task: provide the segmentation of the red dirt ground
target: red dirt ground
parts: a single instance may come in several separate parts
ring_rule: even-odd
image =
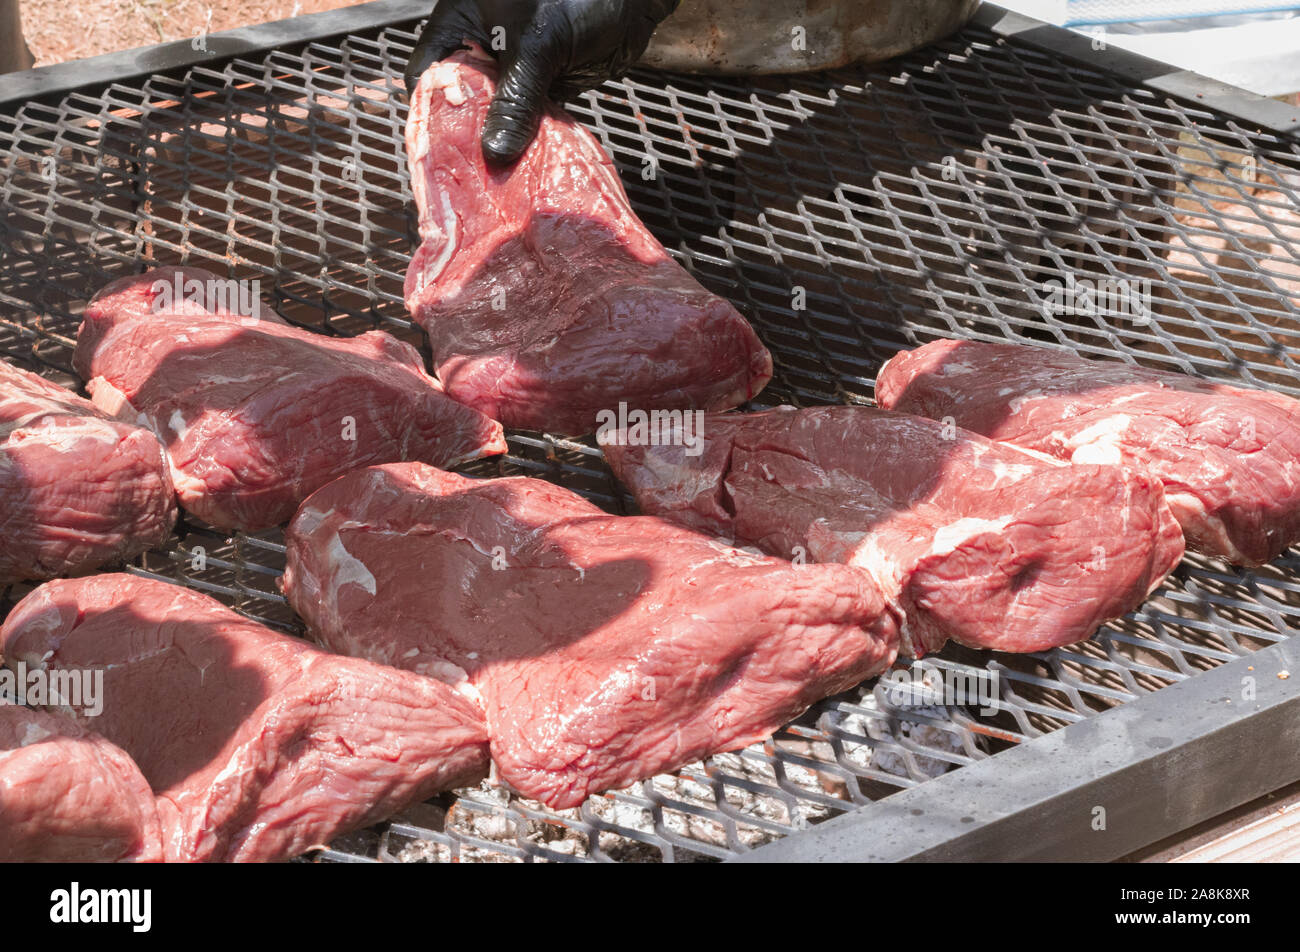
[[[23,33],[38,66],[195,36],[197,30],[212,32],[354,5],[346,0],[235,0],[218,4],[193,0],[20,0]]]

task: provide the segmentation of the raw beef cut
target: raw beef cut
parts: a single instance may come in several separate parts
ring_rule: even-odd
[[[574,807],[591,793],[622,786],[713,753],[739,748],[766,737],[822,697],[848,688],[888,667],[897,652],[897,628],[869,577],[842,566],[802,566],[742,552],[653,517],[613,517],[565,489],[531,477],[474,481],[419,464],[391,464],[352,473],[310,496],[289,526],[285,592],[316,637],[335,650],[443,678],[482,703],[497,774],[522,793],[558,808]]]
[[[162,839],[154,797],[144,777],[126,753],[66,716],[10,705],[0,705],[0,862],[26,862],[157,861],[162,859]]]
[[[162,268],[113,282],[97,295],[85,312],[73,361],[99,407],[152,428],[168,449],[172,476],[183,507],[214,526],[257,530],[286,521],[310,492],[349,470],[377,462],[416,459],[446,465],[506,450],[500,424],[450,399],[425,372],[417,350],[378,330],[352,338],[333,338],[289,326],[266,305],[252,318],[201,292],[229,283],[201,269]],[[199,291],[192,299],[168,290],[178,284]]]
[[[286,859],[349,830],[365,826],[439,790],[477,780],[487,772],[487,744],[480,713],[459,694],[438,680],[325,652],[251,622],[207,596],[153,579],[111,574],[78,580],[48,582],[19,602],[0,632],[6,662],[103,672],[103,712],[85,722],[132,757],[156,795],[168,861],[247,861]]]
[[[0,361],[0,540],[0,585],[88,571],[109,562],[123,560],[161,543],[170,532],[176,517],[175,497],[161,444],[149,430],[110,419],[87,401],[49,381]]]
[[[1244,564],[1260,564],[1275,557],[1300,538],[1300,402],[1271,392],[1246,389],[1116,362],[1091,360],[1060,351],[1018,345],[939,340],[893,358],[878,375],[876,394],[880,405],[939,419],[949,417],[958,425],[992,438],[1076,462],[1107,462],[1150,473],[1163,482],[1169,504],[1184,532],[1188,548]]]
[[[633,213],[614,167],[592,135],[558,107],[548,108],[534,142],[515,165],[505,170],[487,166],[478,140],[495,87],[495,66],[459,52],[425,71],[412,95],[406,142],[421,239],[406,276],[405,301],[415,320],[428,331],[436,371],[451,396],[511,426],[568,433],[592,432],[599,410],[616,410],[621,401],[640,409],[727,409],[758,394],[772,375],[771,358],[746,321],[729,303],[705,290],[676,263]]]
[[[972,647],[1029,652],[1085,639],[1103,622],[1135,608],[1182,558],[1182,538],[1157,481],[1110,465],[1070,466],[925,419],[866,407],[837,406],[704,416],[703,446],[694,453],[683,445],[604,445],[612,470],[634,494],[642,510],[788,558],[846,563],[866,570],[905,619],[902,652],[916,656],[937,649],[950,638]]]

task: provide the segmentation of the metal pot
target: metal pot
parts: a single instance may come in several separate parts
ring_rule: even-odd
[[[668,70],[733,74],[787,73],[832,68],[856,61],[874,62],[889,59],[949,35],[970,20],[980,0],[683,0],[678,10],[658,27],[640,63]]]

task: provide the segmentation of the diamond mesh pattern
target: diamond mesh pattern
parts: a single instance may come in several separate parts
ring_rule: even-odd
[[[641,73],[585,96],[571,106],[615,158],[639,215],[703,283],[740,306],[776,357],[776,377],[757,405],[868,402],[878,366],[896,351],[942,335],[1045,344],[1299,394],[1296,372],[1300,341],[1300,146],[974,29],[886,65],[800,77],[723,80]],[[237,278],[255,278],[289,319],[327,334],[352,334],[378,326],[423,346],[405,315],[400,290],[415,230],[400,132],[406,112],[395,85],[416,34],[409,23],[306,46],[28,103],[0,120],[0,353],[75,388],[69,357],[84,301],[109,279],[159,263],[191,263]],[[768,742],[554,812],[490,784],[445,795],[317,854],[320,860],[563,861],[697,861],[725,858],[1291,636],[1300,617],[1296,553],[1253,573],[1190,557],[1144,607],[1081,645],[1023,657],[948,647],[935,664],[960,673],[997,673],[1001,707],[898,708],[874,683],[821,703]],[[250,616],[290,632],[297,624],[274,585],[284,563],[280,531],[228,535],[185,518],[170,543],[130,567],[211,593]],[[514,432],[507,458],[471,465],[474,475],[529,475],[564,483],[615,513],[631,509],[593,443]],[[1039,301],[1048,280],[1150,280],[1150,320],[1045,313]],[[25,589],[4,592],[6,609]]]

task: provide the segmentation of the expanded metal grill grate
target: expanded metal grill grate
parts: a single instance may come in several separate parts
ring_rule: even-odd
[[[1300,148],[1294,140],[1155,94],[973,26],[952,39],[880,67],[748,80],[636,73],[571,105],[615,158],[639,215],[689,270],[747,314],[776,358],[776,377],[757,405],[869,402],[876,370],[893,353],[941,335],[1047,344],[1299,394],[1300,294]],[[256,278],[288,319],[328,334],[353,334],[378,326],[422,346],[406,317],[400,291],[415,232],[401,133],[406,113],[398,77],[415,39],[411,22],[25,103],[0,118],[0,348],[6,359],[77,387],[69,360],[83,302],[110,279],[162,263],[193,263],[235,278]],[[821,703],[768,742],[589,800],[579,809],[554,812],[491,784],[443,796],[317,854],[326,860],[698,860],[730,856],[1251,652],[1300,630],[1300,559],[1295,552],[1254,573],[1191,557],[1140,610],[1080,645],[1021,657],[949,647],[934,670],[998,676],[999,706],[900,707],[874,683]],[[228,535],[184,517],[171,542],[130,567],[211,593],[250,616],[287,631],[297,629],[275,583],[284,563],[280,531]],[[508,457],[469,466],[475,476],[530,474],[569,486],[616,513],[630,508],[593,442],[514,432]],[[1047,288],[1133,280],[1146,309],[1120,315],[1085,306],[1045,311]]]

